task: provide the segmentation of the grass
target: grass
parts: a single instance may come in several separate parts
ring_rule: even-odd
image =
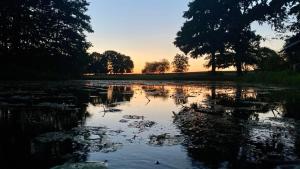
[[[246,72],[242,77],[237,77],[235,72],[231,71],[229,72],[219,72],[214,75],[209,72],[204,72],[182,73],[177,73],[155,74],[129,74],[119,75],[121,74],[113,75],[104,75],[84,76],[83,79],[88,80],[163,80],[184,81],[234,81],[240,83],[250,83],[273,84],[277,85],[296,86],[300,86],[300,73],[290,72],[291,71],[269,72]]]
[[[92,80],[170,80],[179,81],[183,80],[198,81],[231,81],[235,79],[236,77],[235,72],[219,72],[214,75],[213,75],[209,72],[195,72],[191,73],[176,73],[156,74],[129,74],[119,75],[121,74],[113,75],[100,75],[88,76],[84,76],[83,79]]]
[[[292,86],[299,86],[300,88],[300,73],[293,72],[289,71],[281,71],[279,72],[256,72],[250,73],[238,78],[237,79],[238,82],[256,83],[271,84],[279,85]]]

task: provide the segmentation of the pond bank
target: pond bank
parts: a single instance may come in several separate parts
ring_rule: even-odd
[[[231,71],[229,72],[218,72],[213,76],[210,72],[202,72],[182,73],[178,73],[156,74],[140,74],[108,75],[103,75],[85,76],[81,78],[84,80],[165,80],[186,81],[232,81],[240,83],[251,83],[270,84],[290,86],[300,86],[300,74],[298,73],[285,71],[279,72],[249,72],[245,74],[241,77],[237,77],[235,72]]]

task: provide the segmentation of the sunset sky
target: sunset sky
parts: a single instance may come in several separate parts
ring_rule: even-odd
[[[88,13],[91,17],[91,23],[95,33],[88,34],[88,40],[93,43],[93,47],[89,50],[92,52],[96,51],[101,53],[107,50],[114,50],[127,55],[131,57],[135,64],[134,73],[140,73],[146,62],[156,61],[165,58],[171,62],[176,53],[181,53],[173,44],[176,34],[180,29],[184,22],[184,18],[182,18],[183,12],[187,10],[189,1],[185,0],[88,0],[90,4]],[[277,51],[281,49],[283,42],[279,40],[274,40],[275,36],[271,28],[267,25],[261,26],[257,24],[252,24],[256,31],[268,39],[262,43],[263,46],[267,46]],[[193,60],[195,59],[190,59],[190,71],[203,71],[207,70],[203,66],[205,62],[203,59]]]

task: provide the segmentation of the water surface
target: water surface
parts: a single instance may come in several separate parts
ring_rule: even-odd
[[[300,101],[300,90],[294,88],[272,87],[257,85],[238,85],[234,83],[206,82],[184,82],[118,81],[69,81],[65,82],[5,82],[0,85],[0,152],[1,168],[20,168],[45,169],[66,163],[89,162],[104,162],[112,169],[151,169],[155,168],[164,169],[236,168],[274,168],[278,166],[294,165],[298,163],[300,152],[300,132],[298,128]]]

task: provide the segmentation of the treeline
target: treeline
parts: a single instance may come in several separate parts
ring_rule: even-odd
[[[115,51],[107,51],[102,54],[95,52],[89,55],[89,62],[87,68],[86,73],[93,74],[117,74],[132,73],[134,66],[134,64],[130,57]]]
[[[300,49],[300,0],[195,0],[189,3],[189,10],[184,13],[183,17],[186,18],[186,22],[178,33],[174,43],[180,50],[194,58],[205,57],[208,61],[207,67],[211,67],[213,73],[218,68],[227,68],[234,65],[239,75],[250,67],[254,67],[266,68],[272,66],[266,60],[271,61],[277,65],[281,65],[283,70],[285,62],[288,68],[297,65],[300,61],[299,51]],[[254,22],[270,24],[277,31],[281,33],[292,32],[292,36],[286,38],[286,43],[284,47],[284,54],[278,58],[274,52],[266,48],[260,48],[260,42],[265,38],[256,34],[255,30],[252,30],[251,25]]]

